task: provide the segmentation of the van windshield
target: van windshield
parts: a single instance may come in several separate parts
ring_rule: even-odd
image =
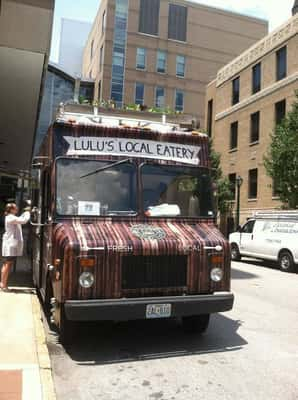
[[[79,159],[64,159],[62,158],[57,160],[57,186],[56,209],[59,215],[97,216],[106,215],[128,215],[136,213],[136,166],[128,161],[120,164],[108,161],[89,160]]]
[[[143,194],[143,204],[145,212],[147,216],[174,216],[191,217],[213,217],[212,187],[210,175],[208,170],[203,168],[197,168],[174,166],[151,164],[142,165],[141,171]]]

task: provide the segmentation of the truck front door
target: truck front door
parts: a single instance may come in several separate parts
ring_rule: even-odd
[[[241,254],[247,254],[249,255],[253,253],[254,241],[254,236],[253,231],[254,233],[255,220],[249,220],[242,228],[240,234],[240,250]]]

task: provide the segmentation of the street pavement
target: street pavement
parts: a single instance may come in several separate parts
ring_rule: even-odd
[[[78,326],[78,340],[65,350],[59,343],[54,333],[48,330],[48,344],[51,356],[55,386],[58,400],[148,400],[280,400],[298,400],[298,274],[286,274],[267,264],[255,261],[244,260],[245,262],[233,263],[232,282],[232,289],[235,294],[235,308],[230,312],[213,316],[207,333],[201,336],[185,334],[176,322],[167,320],[123,323],[115,325],[87,324]]]
[[[55,396],[49,396],[52,383],[49,358],[42,326],[40,319],[40,313],[41,311],[38,299],[32,284],[30,265],[29,261],[25,257],[17,260],[17,272],[11,274],[9,281],[9,292],[4,292],[0,291],[0,330],[1,334],[0,347],[0,400],[52,400]]]

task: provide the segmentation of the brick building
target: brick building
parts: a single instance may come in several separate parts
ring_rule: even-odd
[[[228,176],[234,189],[237,176],[241,176],[243,180],[241,188],[241,222],[258,210],[266,210],[280,208],[281,203],[274,190],[274,185],[271,179],[266,175],[263,160],[271,140],[270,136],[276,126],[290,109],[295,97],[295,92],[298,88],[298,18],[296,1],[293,11],[293,16],[280,27],[251,47],[234,60],[218,71],[217,78],[208,85],[206,101],[206,127],[214,142],[215,150],[221,153],[222,166],[224,174]]]
[[[217,70],[231,60],[245,49],[266,35],[268,31],[268,25],[266,21],[201,5],[188,1],[181,0],[173,2],[168,0],[102,0],[100,7],[84,51],[82,76],[95,79],[95,99],[103,100],[113,99],[119,107],[125,104],[142,104],[151,107],[156,106],[162,108],[167,107],[193,115],[203,124],[206,86],[216,75]]]

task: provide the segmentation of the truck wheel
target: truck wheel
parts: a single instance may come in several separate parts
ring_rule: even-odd
[[[231,243],[231,257],[233,261],[240,261],[241,259],[241,255],[237,244],[233,243],[232,245]]]
[[[63,305],[61,305],[60,316],[59,336],[59,340],[62,345],[68,345],[72,343],[75,339],[75,333],[76,331],[74,322],[67,319],[65,313]]]
[[[204,315],[193,316],[187,317],[183,317],[182,320],[183,328],[185,332],[190,333],[199,333],[199,334],[203,333],[207,330],[209,323],[210,317],[209,313]]]
[[[288,272],[294,272],[295,270],[295,265],[294,260],[292,254],[288,251],[284,250],[286,251],[282,251],[279,256],[279,266],[281,271]]]

